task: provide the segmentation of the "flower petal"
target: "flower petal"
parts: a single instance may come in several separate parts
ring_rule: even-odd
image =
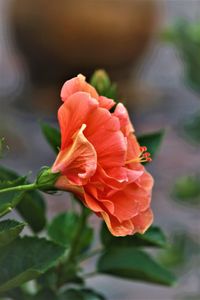
[[[95,173],[97,165],[97,159],[96,152],[94,148],[90,142],[86,139],[83,132],[86,127],[84,123],[81,128],[73,137],[73,143],[69,147],[64,149],[60,151],[54,164],[52,168],[53,172],[61,171],[62,175],[66,175],[69,180],[76,184],[85,184],[90,177]]]
[[[129,117],[129,115],[125,107],[122,103],[118,103],[113,114],[115,116],[119,119],[120,123],[121,129],[123,133],[126,137],[131,133],[133,133],[135,131]]]
[[[87,93],[82,92],[78,92],[75,94],[70,96],[66,102],[61,106],[58,112],[58,117],[61,130],[62,141],[61,142],[61,150],[63,150],[67,147],[72,143],[72,138],[75,132],[81,128],[82,124],[86,124],[87,119],[88,120],[89,116],[98,106],[98,102]]]
[[[111,99],[104,96],[99,96],[98,99],[100,107],[104,108],[108,110],[109,110],[115,105],[115,101]]]
[[[119,121],[116,117],[112,116],[108,110],[102,108],[98,108],[90,115],[87,121],[88,126],[86,129],[85,134],[88,139],[93,145],[97,153],[98,159],[99,164],[105,169],[107,168],[116,167],[124,165],[127,147],[125,138],[120,130],[120,126]]]
[[[132,219],[131,220],[134,226],[134,233],[138,232],[136,233],[144,234],[145,232],[150,226],[153,222],[153,214],[151,209],[147,209],[146,211],[142,212],[136,216]]]
[[[99,96],[94,87],[93,87],[85,81],[85,76],[84,76],[81,74],[78,75],[78,76],[66,81],[61,90],[61,99],[64,101],[68,100],[69,97],[77,92],[86,92],[90,94],[91,96],[92,97],[98,99]]]
[[[103,219],[104,219],[109,230],[114,236],[121,236],[132,235],[134,232],[134,226],[130,219],[122,222],[119,222],[114,216],[110,215],[109,214],[105,212],[101,212],[101,215]]]
[[[96,182],[100,182],[114,190],[119,190],[123,189],[125,185],[129,184],[137,180],[144,172],[144,168],[133,170],[124,167],[112,168],[106,170],[106,171],[98,164],[96,173],[95,174],[92,179],[92,181]]]
[[[117,191],[111,190],[106,197],[103,198],[108,199],[114,204],[114,211],[113,215],[121,222],[130,219],[149,208],[150,203],[151,199],[151,193],[153,182],[151,175],[145,172],[137,181],[126,185],[124,189]]]

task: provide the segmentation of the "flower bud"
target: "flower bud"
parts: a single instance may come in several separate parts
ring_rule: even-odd
[[[54,173],[53,174],[51,168],[47,167],[43,167],[40,171],[37,176],[36,182],[39,187],[41,187],[41,189],[45,189],[54,188],[54,186],[57,180],[60,175],[60,172]]]
[[[108,75],[105,71],[100,69],[95,72],[94,73],[91,79],[91,85],[96,89],[99,94],[110,98],[115,98],[116,94],[116,86],[112,84],[110,79]]]

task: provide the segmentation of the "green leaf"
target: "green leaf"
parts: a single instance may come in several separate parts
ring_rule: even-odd
[[[46,223],[46,215],[45,217],[46,208],[43,196],[36,190],[34,191],[25,192],[21,201],[17,206],[17,209],[20,214],[23,218],[29,225],[34,232],[36,233],[40,231],[45,227]]]
[[[4,246],[8,244],[18,237],[18,236],[21,232],[23,229],[25,225],[25,223],[19,222],[15,220],[4,220],[0,222],[0,247]]]
[[[42,130],[42,132],[46,139],[49,144],[56,153],[58,153],[61,143],[61,135],[58,129],[57,129],[53,127],[47,123],[42,122],[40,125]]]
[[[14,180],[1,180],[0,183],[0,190],[7,188],[12,187],[19,185],[22,185],[26,183],[26,176],[23,176],[19,177]]]
[[[48,234],[51,239],[56,242],[64,246],[69,246],[72,241],[73,240],[77,230],[79,215],[73,212],[68,212],[66,213],[62,213],[54,218],[50,224],[48,228]],[[88,248],[92,241],[93,235],[93,229],[87,226],[84,230],[81,237],[80,236],[79,247],[79,252],[81,252]]]
[[[22,191],[8,191],[10,192],[1,193],[0,196],[0,217],[1,217],[10,212],[11,212],[12,209],[15,208],[22,199],[24,195],[24,192]],[[24,184],[26,179],[25,177],[19,177],[14,180],[7,181],[3,180],[0,181],[0,189],[4,189],[6,187],[12,187],[12,186]]]
[[[24,238],[18,238],[8,245],[4,247],[0,248],[0,292],[8,290],[18,286],[28,281],[36,278],[45,272],[57,263],[60,258],[61,258],[66,250],[65,248],[44,239],[35,238],[31,237],[26,237]]]
[[[145,146],[147,147],[147,151],[150,152],[151,156],[153,158],[159,149],[164,135],[164,130],[162,130],[160,131],[151,133],[142,135],[138,137],[138,141],[141,146]]]
[[[101,240],[104,246],[109,247],[115,245],[119,247],[121,246],[130,247],[162,247],[160,248],[168,246],[167,245],[166,239],[164,234],[159,227],[153,226],[150,227],[145,234],[136,234],[131,236],[121,237],[115,237],[111,234],[107,228],[107,227],[104,222],[102,222],[101,233]]]
[[[13,207],[17,206],[16,208],[25,221],[28,223],[34,232],[38,232],[42,230],[46,223],[45,210],[45,203],[43,198],[41,194],[37,191],[29,191],[25,192],[12,192],[4,193],[0,194],[0,215],[2,211],[2,215],[11,211]],[[0,165],[0,189],[2,184],[5,188],[5,182],[7,185],[9,181],[11,186],[16,186],[14,185],[24,184],[26,177],[19,177],[19,175],[11,170],[5,168]]]
[[[61,295],[60,294],[59,300],[93,300],[105,300],[105,298],[101,295],[95,291],[90,289],[83,289],[77,290],[79,289],[72,289],[72,288],[66,291]]]
[[[133,248],[128,247],[124,248],[120,247],[121,248],[111,248],[106,251],[100,258],[98,262],[98,271],[101,273],[107,274],[128,279],[138,280],[170,286],[174,284],[175,280],[174,276],[166,269],[160,265],[155,261],[147,254],[140,250]]]

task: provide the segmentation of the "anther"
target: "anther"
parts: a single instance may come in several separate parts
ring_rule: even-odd
[[[126,164],[132,163],[136,163],[151,162],[152,160],[153,159],[149,156],[152,155],[148,152],[145,151],[147,151],[147,147],[146,146],[142,146],[141,145],[140,150],[141,151],[139,157],[126,161]]]

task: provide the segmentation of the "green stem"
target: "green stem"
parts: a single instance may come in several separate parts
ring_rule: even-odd
[[[81,235],[83,230],[84,230],[86,222],[88,215],[88,210],[83,206],[81,206],[81,213],[79,219],[79,221],[75,235],[75,236],[71,244],[70,250],[69,251],[68,256],[65,262],[67,266],[68,261],[69,262],[71,262],[75,260],[78,253],[77,253],[78,251],[80,240]]]
[[[74,267],[76,269],[78,261],[78,253],[80,242],[80,238],[82,233],[85,228],[85,226],[87,219],[89,215],[88,213],[88,209],[82,205],[81,206],[81,213],[79,218],[75,235],[73,240],[71,243],[70,248],[67,255],[66,259],[62,262],[58,270],[56,271],[58,271],[57,276],[58,274],[57,288],[59,288],[64,284],[66,283],[64,277],[63,279],[63,274],[70,271],[71,266],[73,271]]]
[[[1,188],[0,193],[3,193],[13,191],[25,191],[34,190],[40,188],[41,188],[41,186],[35,183],[30,183],[32,184],[22,185],[16,186],[2,189]]]

